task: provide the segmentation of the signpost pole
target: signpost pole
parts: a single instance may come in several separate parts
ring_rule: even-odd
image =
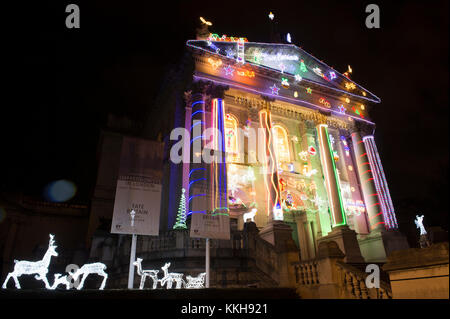
[[[133,264],[135,260],[136,254],[136,248],[137,236],[136,234],[132,234],[132,238],[130,254],[129,276],[128,279],[128,289],[133,289],[134,275],[134,266]]]
[[[209,288],[210,278],[210,239],[208,238],[206,238],[206,245],[205,249],[206,249],[205,253],[205,257],[206,279],[206,285],[205,283],[206,288]]]

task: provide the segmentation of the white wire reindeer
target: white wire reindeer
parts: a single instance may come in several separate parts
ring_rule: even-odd
[[[58,274],[54,274],[55,279],[53,285],[48,289],[54,290],[61,284],[65,285],[66,286],[66,290],[69,290],[71,287],[70,281],[68,280],[67,275],[65,275],[61,277],[61,274],[57,273]]]
[[[160,280],[161,284],[161,286],[164,286],[167,282],[167,289],[171,289],[172,287],[173,282],[176,282],[176,289],[180,289],[182,285],[183,281],[183,274],[181,273],[169,273],[168,270],[169,266],[170,268],[171,263],[167,263],[162,267],[161,267],[164,273],[164,277]]]
[[[14,279],[16,289],[21,289],[20,283],[17,278],[23,275],[27,275],[36,274],[35,279],[44,281],[46,289],[50,289],[50,286],[46,276],[48,272],[48,268],[52,256],[58,256],[58,253],[56,251],[57,246],[54,245],[54,235],[50,234],[49,246],[42,260],[34,262],[28,261],[22,261],[14,260],[15,265],[13,272],[10,272],[6,278],[2,286],[3,289],[6,289],[7,283],[11,277]]]
[[[137,268],[137,272],[140,277],[141,275],[141,280],[140,284],[139,289],[143,289],[144,287],[146,277],[150,277],[153,281],[153,285],[152,289],[156,289],[158,282],[160,281],[157,276],[159,272],[159,270],[143,270],[142,267],[142,258],[138,258],[136,259],[138,260],[133,263]]]
[[[244,224],[249,219],[253,222],[254,222],[254,218],[257,212],[257,210],[258,209],[254,208],[249,212],[243,214],[243,216]]]
[[[106,272],[104,270],[106,269],[106,265],[102,263],[98,262],[95,263],[88,264],[84,264],[81,268],[77,269],[73,275],[72,276],[75,281],[77,280],[80,275],[84,275],[83,276],[79,284],[76,288],[79,290],[83,288],[84,282],[86,278],[89,274],[97,274],[104,277],[101,285],[99,289],[99,290],[103,290],[105,286],[108,276]]]
[[[204,272],[205,273],[200,273],[197,277],[193,277],[189,275],[186,276],[186,282],[183,282],[185,287],[185,288],[189,289],[194,288],[204,288],[204,284],[206,273]]]

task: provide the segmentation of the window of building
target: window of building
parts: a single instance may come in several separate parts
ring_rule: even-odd
[[[277,159],[278,162],[290,162],[290,155],[289,146],[288,135],[286,131],[282,126],[278,125],[274,125],[272,129],[273,134],[274,138],[274,146]]]

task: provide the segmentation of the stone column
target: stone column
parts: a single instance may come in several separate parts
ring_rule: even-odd
[[[325,181],[328,197],[330,212],[332,219],[332,231],[326,236],[319,239],[318,243],[330,241],[335,241],[339,246],[345,255],[345,262],[350,262],[357,263],[364,262],[358,243],[355,231],[351,230],[347,225],[345,212],[340,192],[339,178],[336,171],[332,150],[330,145],[328,132],[326,124],[319,124],[317,127],[323,174],[324,172]]]
[[[410,248],[404,235],[397,231],[397,225],[395,215],[382,168],[372,136],[367,136],[362,139],[359,132],[353,132],[352,138],[354,153],[358,168],[358,173],[365,203],[367,212],[370,229],[370,234],[361,237],[359,241],[362,253],[367,262],[385,262],[388,255],[393,251]]]
[[[318,124],[317,129],[322,167],[325,179],[329,203],[330,211],[332,219],[332,228],[347,224],[342,200],[341,196],[338,176],[335,167],[334,159],[330,145],[328,132],[326,124]]]
[[[385,229],[385,223],[379,197],[375,185],[374,178],[365,145],[362,140],[359,132],[355,132],[351,134],[355,158],[362,191],[368,217],[369,226],[371,232],[376,231],[380,231]]]
[[[192,94],[190,108],[187,109],[186,116],[186,129],[188,129],[190,133],[190,140],[184,142],[189,144],[189,164],[184,166],[183,177],[183,186],[186,190],[188,215],[195,213],[207,213],[207,205],[205,189],[205,185],[207,177],[207,173],[206,168],[202,160],[202,153],[204,141],[203,133],[206,127],[205,116],[205,97],[203,93],[203,88],[201,83]],[[185,168],[189,166],[189,170]]]
[[[374,183],[383,215],[386,229],[398,229],[398,226],[389,190],[377,149],[374,139],[373,135],[363,137],[362,139],[365,146],[367,152],[367,156],[369,161]]]

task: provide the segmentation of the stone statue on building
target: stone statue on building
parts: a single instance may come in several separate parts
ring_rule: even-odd
[[[420,232],[420,236],[419,243],[421,248],[429,247],[430,245],[430,243],[428,239],[427,233],[423,224],[423,221],[424,215],[420,216],[416,215],[415,223],[417,228],[419,228]]]

